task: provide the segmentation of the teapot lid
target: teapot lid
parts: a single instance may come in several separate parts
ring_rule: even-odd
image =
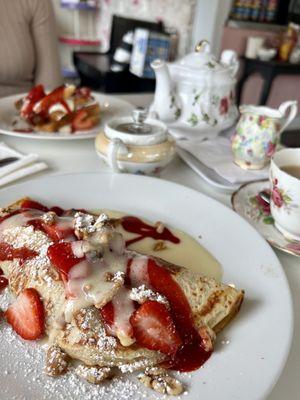
[[[104,128],[105,134],[109,139],[121,139],[124,143],[134,145],[151,145],[161,143],[167,139],[167,128],[165,124],[155,119],[147,118],[147,110],[142,107],[137,107],[132,112],[132,116],[115,118],[109,121]]]
[[[210,44],[205,40],[204,40],[196,44],[195,51],[185,56],[176,64],[179,69],[180,67],[197,70],[203,70],[220,71],[225,69],[225,66],[218,62],[214,55],[211,52]]]

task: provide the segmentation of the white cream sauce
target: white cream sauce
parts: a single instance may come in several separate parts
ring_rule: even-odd
[[[32,211],[32,210],[28,211],[25,211],[19,214],[17,214],[5,219],[0,225],[0,234],[6,230],[9,229],[23,226],[27,226],[26,225],[28,221],[33,219],[40,218],[44,213],[40,211],[36,210]]]
[[[129,321],[130,317],[135,310],[134,306],[134,302],[130,298],[130,290],[123,286],[123,287],[118,290],[117,294],[113,298],[112,302],[114,309],[114,323],[112,327],[112,331],[119,339],[122,345],[126,346],[130,345],[135,341],[131,339],[131,333],[132,329],[131,325]]]
[[[107,273],[114,274],[117,272],[121,272],[126,273],[127,263],[127,259],[125,255],[119,255],[109,250],[108,246],[103,246],[103,254],[102,258],[93,260],[85,260],[75,265],[69,272],[66,288],[66,293],[73,295],[74,298],[67,300],[65,315],[66,321],[70,322],[74,313],[82,308],[88,307],[92,305],[98,305],[103,304],[113,290],[116,284],[115,282],[107,280]]]
[[[220,264],[212,254],[207,250],[195,239],[186,233],[168,226],[168,227],[175,236],[180,239],[180,244],[175,244],[164,240],[165,249],[155,252],[154,247],[157,241],[151,238],[146,238],[129,246],[128,248],[143,254],[159,257],[171,263],[188,268],[205,276],[214,278],[219,281],[221,281],[222,275],[222,268]],[[128,214],[122,212],[109,210],[100,210],[112,218],[119,218]],[[116,228],[124,237],[125,241],[132,239],[138,235],[127,232],[121,227]],[[148,224],[154,225],[154,222],[150,222],[145,219],[141,219]]]

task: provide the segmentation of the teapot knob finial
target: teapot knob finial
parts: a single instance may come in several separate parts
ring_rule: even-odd
[[[195,47],[195,52],[209,52],[210,48],[209,42],[208,41],[204,39],[197,43],[197,45]]]
[[[142,125],[146,119],[147,117],[147,110],[143,107],[137,107],[133,110],[132,115],[132,117],[135,124],[138,125]]]

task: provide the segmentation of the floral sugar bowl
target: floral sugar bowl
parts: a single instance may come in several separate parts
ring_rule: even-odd
[[[183,128],[198,137],[202,134],[209,133],[209,137],[233,125],[238,117],[238,113],[234,98],[236,76],[239,66],[237,55],[233,50],[223,50],[220,61],[215,58],[210,49],[208,41],[202,41],[196,46],[195,51],[185,56],[177,62],[167,64],[163,61],[158,59],[153,61],[151,65],[155,72],[156,78],[156,89],[153,103],[150,110],[157,113],[159,119],[170,124],[170,128]]]
[[[175,142],[168,133],[166,125],[156,119],[147,118],[147,111],[140,107],[133,110],[132,116],[124,117],[119,117],[108,121],[104,128],[104,132],[100,132],[96,138],[95,145],[97,153],[115,172],[125,172],[139,174],[157,174],[171,162],[176,152],[176,147]]]
[[[244,105],[240,107],[240,111],[241,115],[234,134],[232,138],[232,149],[235,163],[242,168],[247,169],[262,169],[269,163],[272,156],[275,152],[280,139],[280,135],[292,121],[297,114],[297,101],[288,101],[281,104],[278,110],[263,106]]]

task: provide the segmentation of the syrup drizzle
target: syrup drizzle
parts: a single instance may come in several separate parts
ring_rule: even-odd
[[[0,292],[5,289],[8,285],[8,280],[4,275],[4,273],[2,269],[0,267]]]
[[[1,241],[0,246],[0,261],[11,261],[15,258],[19,258],[21,263],[27,260],[28,259],[35,257],[38,255],[36,252],[25,247],[19,248],[15,248],[9,244]]]
[[[131,233],[137,234],[138,236],[132,239],[126,241],[126,246],[130,246],[132,244],[140,241],[146,238],[152,238],[155,240],[164,240],[169,241],[176,244],[180,243],[180,239],[173,235],[169,229],[165,227],[161,233],[157,231],[157,227],[147,224],[140,219],[136,217],[130,216],[126,216],[122,218],[121,224],[124,230]]]
[[[164,363],[164,367],[173,369],[182,372],[186,372],[195,370],[201,367],[207,360],[210,356],[212,352],[205,351],[202,345],[202,340],[194,326],[191,308],[185,295],[182,289],[172,277],[171,273],[166,269],[158,265],[153,259],[149,259],[148,264],[148,271],[150,283],[153,288],[161,294],[165,296],[170,304],[172,317],[175,323],[176,328],[180,335],[183,341],[183,345],[170,360]]]

